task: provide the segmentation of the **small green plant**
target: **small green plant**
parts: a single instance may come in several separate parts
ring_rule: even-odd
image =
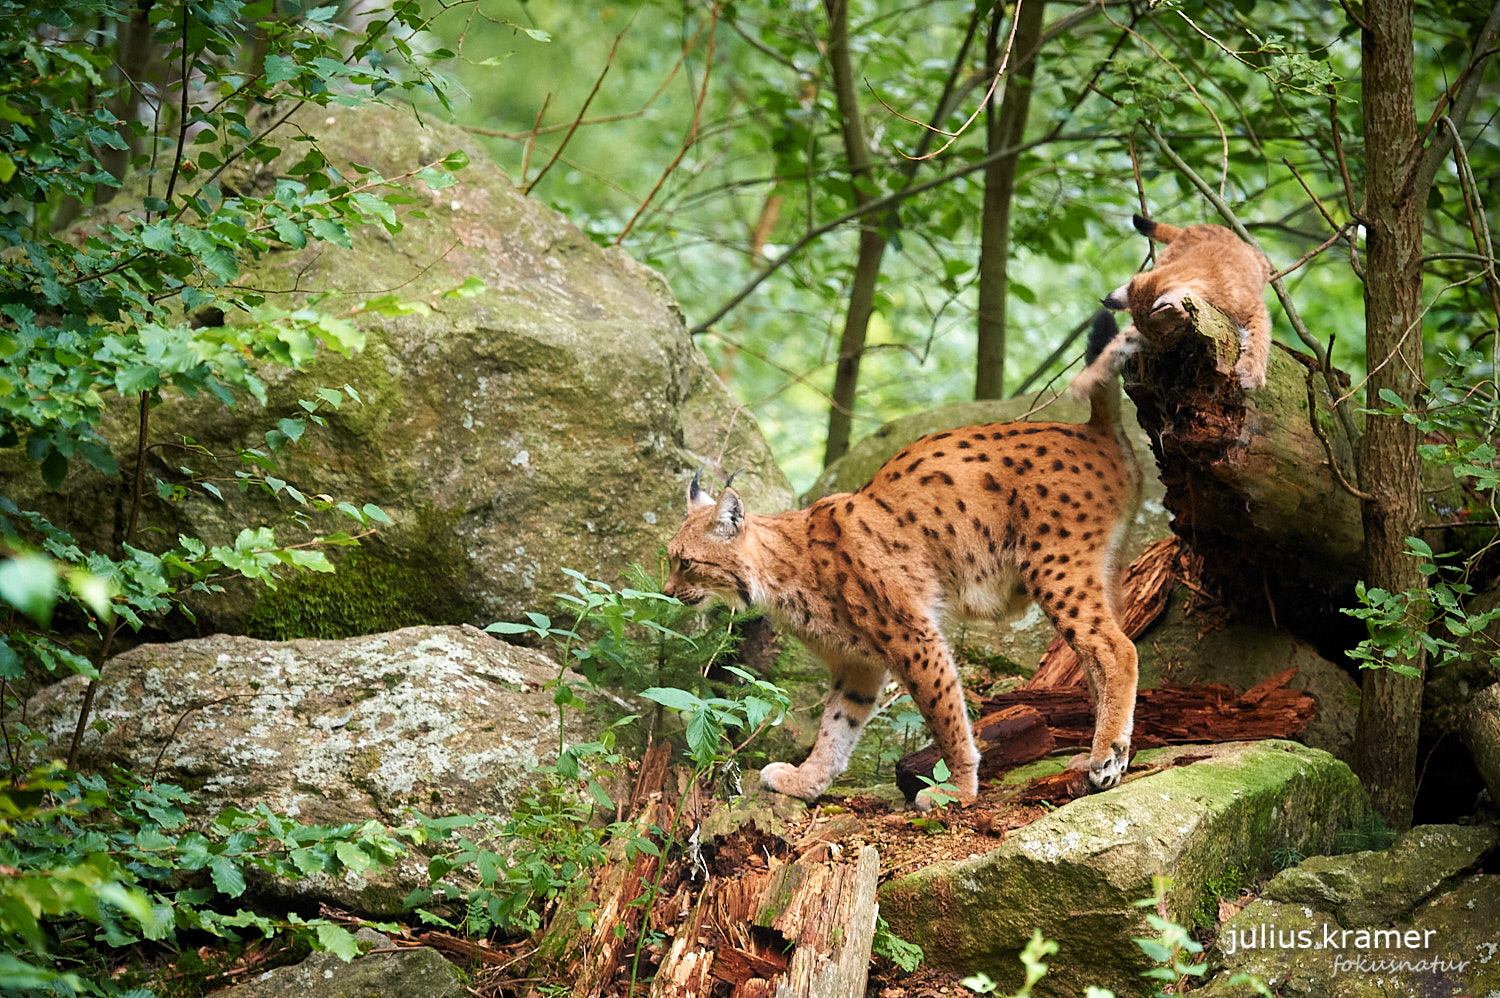
[[[329,920],[266,916],[236,905],[251,877],[296,879],[317,873],[339,876],[388,866],[407,851],[399,837],[415,833],[411,828],[390,830],[376,822],[330,826],[303,825],[262,805],[249,812],[227,807],[207,823],[189,822],[184,811],[192,802],[189,794],[169,784],[146,784],[121,771],[107,777],[64,773],[53,763],[0,789],[0,991],[48,988],[91,994],[124,994],[112,984],[86,986],[85,981],[110,981],[113,968],[102,963],[108,950],[144,943],[171,949],[180,945],[178,932],[201,932],[227,939],[283,934],[349,961],[359,952],[350,931]]]
[[[902,970],[908,973],[916,971],[925,959],[925,953],[921,946],[903,939],[893,931],[883,918],[877,914],[876,926],[872,946],[872,954],[889,960]]]
[[[1339,830],[1335,836],[1335,853],[1342,854],[1369,851],[1379,851],[1387,848],[1395,841],[1399,834],[1395,829],[1391,828],[1377,811],[1371,809],[1352,827]]]
[[[918,773],[918,778],[926,786],[918,793],[929,801],[933,809],[941,808],[957,799],[958,788],[947,782],[951,773],[945,760],[940,758],[934,766],[931,778]],[[934,810],[913,814],[910,820],[912,826],[930,835],[937,834],[946,827]]]

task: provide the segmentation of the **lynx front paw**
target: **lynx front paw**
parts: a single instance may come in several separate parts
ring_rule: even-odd
[[[778,793],[810,801],[816,800],[826,788],[826,782],[821,784],[808,779],[800,768],[784,762],[774,762],[764,766],[760,773],[760,783],[762,788]]]
[[[1088,778],[1096,790],[1107,790],[1119,784],[1127,769],[1129,758],[1129,744],[1117,742],[1111,745],[1111,751],[1101,760],[1090,760]]]

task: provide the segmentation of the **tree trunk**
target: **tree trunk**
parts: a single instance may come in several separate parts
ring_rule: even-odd
[[[838,354],[825,451],[825,467],[848,452],[858,376],[879,271],[886,243],[877,219],[867,216],[861,222],[858,258]],[[848,26],[848,0],[824,0],[829,22],[828,54],[841,118],[841,130],[851,177],[852,196],[856,206],[863,206],[872,196],[860,183],[870,177],[870,160],[849,49]]]
[[[1003,398],[1009,244],[1015,175],[1020,151],[997,160],[986,169],[978,281],[976,378],[975,399]],[[1017,60],[1006,84],[1002,105],[997,114],[992,105],[986,109],[987,152],[993,154],[1003,149],[1019,149],[1027,122],[1043,19],[1045,0],[1025,0],[1017,11],[1012,57]],[[1004,5],[996,5],[987,44],[987,65],[992,73],[999,69]]]
[[[1426,190],[1414,190],[1416,140],[1412,6],[1409,0],[1371,0],[1365,5],[1362,35],[1363,99],[1366,169],[1365,211],[1366,241],[1365,267],[1366,353],[1371,373],[1367,385],[1367,407],[1384,408],[1380,393],[1389,389],[1410,409],[1420,408],[1425,387],[1422,344],[1421,257]],[[1417,428],[1400,417],[1371,414],[1358,453],[1361,489],[1372,497],[1361,506],[1367,554],[1366,584],[1393,592],[1423,589],[1418,560],[1407,554],[1405,539],[1418,534],[1420,478]],[[1409,827],[1412,817],[1424,655],[1401,663],[1419,671],[1415,679],[1385,668],[1368,670],[1364,677],[1357,754],[1360,774],[1379,813],[1395,828]]]

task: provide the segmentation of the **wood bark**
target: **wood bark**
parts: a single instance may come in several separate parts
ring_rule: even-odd
[[[1352,588],[1364,567],[1363,531],[1358,501],[1340,485],[1328,461],[1330,449],[1346,480],[1352,476],[1352,449],[1332,414],[1331,400],[1315,359],[1289,349],[1273,348],[1265,387],[1243,394],[1231,372],[1241,342],[1235,323],[1204,302],[1188,298],[1185,319],[1161,312],[1141,330],[1149,343],[1125,369],[1125,387],[1150,438],[1176,532],[1202,561],[1205,579],[1228,605],[1255,619],[1268,620],[1314,638],[1325,637],[1329,620],[1352,599]]]
[[[1137,750],[1171,744],[1208,743],[1275,738],[1296,738],[1316,715],[1316,700],[1309,694],[1285,687],[1299,670],[1291,668],[1242,693],[1227,686],[1212,684],[1170,685],[1139,692],[1136,706],[1132,747]],[[1046,689],[1024,689],[986,699],[974,727],[981,754],[980,775],[981,782],[1063,747],[1074,746],[1086,753],[1094,726],[1088,691],[1081,686]],[[935,745],[902,758],[896,765],[897,785],[910,800],[925,786],[940,755]]]
[[[821,862],[805,859],[787,864],[773,860],[766,869],[711,882],[702,890],[687,917],[681,922],[657,972],[650,991],[654,998],[706,998],[714,988],[728,987],[734,998],[857,998],[864,995],[876,921],[879,857],[873,846],[863,846],[851,862]]]
[[[1409,408],[1420,409],[1425,388],[1422,344],[1421,257],[1426,191],[1411,186],[1416,142],[1412,5],[1409,0],[1373,0],[1366,4],[1362,33],[1363,109],[1366,161],[1365,217],[1366,235],[1365,269],[1366,353],[1371,371],[1366,390],[1367,407],[1383,408],[1382,391],[1392,391]],[[1417,428],[1400,417],[1371,414],[1361,442],[1359,464],[1361,489],[1372,497],[1362,507],[1367,556],[1367,584],[1394,592],[1424,588],[1417,560],[1407,555],[1405,539],[1420,532],[1420,472]],[[1365,671],[1357,752],[1358,769],[1377,809],[1394,828],[1408,828],[1412,818],[1424,655],[1402,663],[1418,671],[1416,679],[1383,668]]]
[[[873,310],[874,293],[886,243],[876,219],[867,216],[861,220],[858,257],[837,358],[824,459],[825,466],[845,455],[849,446],[859,369],[868,327]],[[824,0],[829,23],[828,55],[841,119],[841,131],[850,172],[852,196],[856,206],[864,206],[872,195],[860,185],[870,177],[870,157],[850,55],[848,31],[848,0]]]
[[[1012,56],[1016,61],[1007,81],[999,113],[991,106],[986,110],[987,151],[992,154],[1004,149],[1018,150],[997,160],[986,168],[978,281],[975,399],[1003,398],[1009,247],[1015,176],[1028,117],[1042,31],[1045,0],[1024,0],[1017,8]],[[1001,45],[1004,4],[995,7],[987,48],[987,63],[991,72],[997,72],[1003,52]]]

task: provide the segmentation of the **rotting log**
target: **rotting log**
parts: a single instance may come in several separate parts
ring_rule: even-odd
[[[733,998],[857,998],[864,995],[876,921],[879,857],[873,846],[863,846],[851,862],[820,862],[805,858],[791,863],[772,862],[765,870],[748,870],[735,877],[711,879],[677,929],[651,985],[652,998],[705,998],[716,988],[728,988]]]
[[[1338,480],[1329,454],[1345,482],[1353,482],[1353,451],[1334,413],[1326,379],[1313,358],[1278,345],[1271,352],[1265,387],[1244,393],[1232,373],[1241,338],[1233,322],[1209,305],[1189,297],[1184,302],[1186,320],[1166,310],[1140,330],[1148,343],[1124,369],[1125,387],[1152,442],[1175,532],[1203,559],[1205,574],[1225,601],[1239,611],[1294,629],[1318,628],[1339,605],[1346,605],[1365,564],[1360,502]]]
[[[1168,685],[1138,693],[1131,747],[1141,750],[1171,744],[1208,743],[1298,737],[1316,714],[1316,701],[1311,695],[1285,687],[1299,670],[1291,668],[1242,693],[1227,686],[1214,684]],[[1094,726],[1088,692],[1082,685],[1047,689],[1023,689],[985,699],[975,727],[981,753],[980,782],[1069,745],[1087,752]],[[941,754],[934,745],[900,759],[896,766],[896,783],[909,800],[925,787]],[[1026,718],[1023,734],[1010,742],[985,736],[985,731],[999,733],[1001,721],[1013,725]]]

